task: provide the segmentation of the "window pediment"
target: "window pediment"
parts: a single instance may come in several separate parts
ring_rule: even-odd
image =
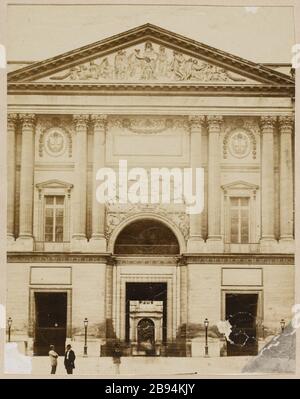
[[[231,183],[223,185],[222,184],[222,189],[226,192],[237,190],[241,191],[242,190],[248,191],[250,190],[255,192],[256,191],[259,189],[259,186],[254,184],[243,181],[238,181]]]
[[[44,182],[38,183],[37,182],[36,187],[40,190],[47,188],[51,188],[49,189],[55,188],[69,190],[73,187],[73,184],[65,182],[59,180],[53,179],[54,180],[49,180]]]
[[[50,180],[36,184],[36,188],[38,189],[39,195],[40,200],[41,199],[42,195],[53,195],[62,194],[66,195],[70,198],[70,194],[72,187],[73,189],[73,184],[55,179],[51,180]]]

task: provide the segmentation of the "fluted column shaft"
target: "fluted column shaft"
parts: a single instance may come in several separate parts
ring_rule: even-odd
[[[94,129],[93,157],[93,181],[92,185],[93,189],[92,214],[92,238],[95,239],[104,238],[105,218],[105,205],[98,202],[96,196],[97,183],[96,178],[97,171],[104,166],[105,162],[105,134],[107,118],[106,115],[92,115],[92,121]]]
[[[202,146],[201,142],[202,138],[202,132],[205,121],[205,116],[191,116],[189,120],[190,124],[190,132],[191,136],[190,145],[190,161],[191,167],[193,171],[193,175],[195,176],[195,169],[201,167],[201,161],[202,163],[201,154]],[[202,235],[202,214],[191,214],[190,217],[190,236],[192,239],[203,240]],[[195,194],[195,184],[194,184],[193,191]],[[194,177],[193,183],[196,181]]]
[[[292,138],[294,121],[292,116],[279,116],[280,142],[280,240],[293,239],[293,198],[294,194],[293,189],[293,170],[292,147]]]
[[[7,139],[7,233],[8,237],[14,238],[14,228],[15,196],[16,170],[16,128],[18,119],[18,115],[10,113],[8,116]]]
[[[72,217],[73,223],[73,238],[78,239],[86,239],[86,224],[87,202],[87,135],[89,116],[80,114],[73,116],[76,138],[76,152],[75,175],[73,207],[73,213]]]
[[[22,137],[21,160],[20,189],[20,209],[19,216],[20,214],[19,229],[19,237],[22,238],[32,237],[33,229],[33,199],[34,169],[34,144],[35,122],[35,114],[21,114],[22,128]]]
[[[276,117],[272,116],[263,116],[261,119],[262,151],[261,160],[261,210],[262,230],[261,238],[264,240],[274,240],[274,213],[275,209],[274,202],[275,197],[274,196],[274,129],[276,121]]]
[[[220,202],[220,167],[219,163],[220,157],[220,139],[221,125],[223,120],[223,116],[207,116],[208,130],[208,135],[209,139],[208,144],[208,240],[221,240]]]

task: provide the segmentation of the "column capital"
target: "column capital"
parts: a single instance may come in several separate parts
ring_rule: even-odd
[[[218,133],[220,131],[221,125],[223,121],[223,116],[221,115],[210,115],[208,116],[207,117],[207,121],[209,133],[217,132]]]
[[[103,130],[106,128],[107,122],[107,115],[105,114],[95,114],[91,115],[91,122],[94,127],[94,128]]]
[[[279,122],[280,133],[283,134],[289,134],[293,132],[294,120],[293,116],[289,115],[282,115],[284,116],[279,116],[278,120]]]
[[[89,121],[89,115],[87,114],[76,114],[74,115],[73,116],[73,122],[76,130],[86,129],[88,125]]]
[[[20,114],[19,117],[21,121],[23,130],[24,129],[32,129],[35,127],[36,121],[36,115],[32,113],[28,113],[24,114]]]
[[[206,119],[204,115],[191,115],[193,116],[189,116],[188,120],[191,131],[196,131],[201,132],[202,127],[204,126],[205,122]]]
[[[16,113],[9,113],[7,114],[7,118],[8,128],[11,129],[15,129],[16,126],[19,118],[18,119],[18,114]]]
[[[260,124],[261,130],[263,133],[266,132],[273,132],[274,128],[276,124],[277,118],[276,116],[261,116],[260,120]]]

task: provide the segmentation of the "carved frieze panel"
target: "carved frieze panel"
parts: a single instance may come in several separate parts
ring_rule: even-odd
[[[125,132],[126,130],[132,133],[139,134],[157,134],[169,131],[183,128],[188,130],[188,121],[184,118],[176,117],[168,116],[170,117],[156,116],[125,116],[123,117],[111,117],[108,122],[108,127],[111,128],[116,127],[121,129]]]
[[[106,238],[109,239],[114,229],[118,226],[125,220],[133,215],[144,214],[156,216],[161,216],[165,218],[177,226],[177,227],[181,232],[185,239],[187,239],[189,234],[189,217],[183,210],[157,204],[142,204],[118,205],[108,205],[106,215]]]
[[[121,49],[116,52],[82,64],[74,66],[67,70],[57,73],[49,79],[53,81],[80,81],[101,82],[144,81],[149,82],[154,81],[173,82],[183,81],[206,82],[246,82],[248,79],[220,67],[184,54],[177,50],[173,50],[162,45],[157,44],[150,41],[145,42],[129,48]]]
[[[59,118],[53,117],[55,118],[47,118],[39,120],[37,128],[38,136],[38,153],[41,158],[46,154],[50,157],[57,157],[66,156],[71,159],[72,155],[72,135],[69,126],[68,122]]]
[[[118,163],[120,159],[126,159],[130,162],[146,165],[164,165],[168,164],[176,166],[177,165],[187,164],[189,160],[189,131],[188,118],[183,116],[136,115],[128,115],[124,116],[109,116],[107,125],[106,158],[107,163]]]

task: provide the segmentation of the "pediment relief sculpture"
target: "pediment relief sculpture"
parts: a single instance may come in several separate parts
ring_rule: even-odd
[[[105,82],[112,81],[186,81],[213,82],[245,82],[246,78],[230,72],[220,67],[184,54],[180,51],[172,50],[161,45],[148,41],[145,43],[129,48],[120,50],[116,53],[101,57],[95,60],[72,67],[68,70],[59,73],[50,77],[50,80],[63,81],[101,81]]]

